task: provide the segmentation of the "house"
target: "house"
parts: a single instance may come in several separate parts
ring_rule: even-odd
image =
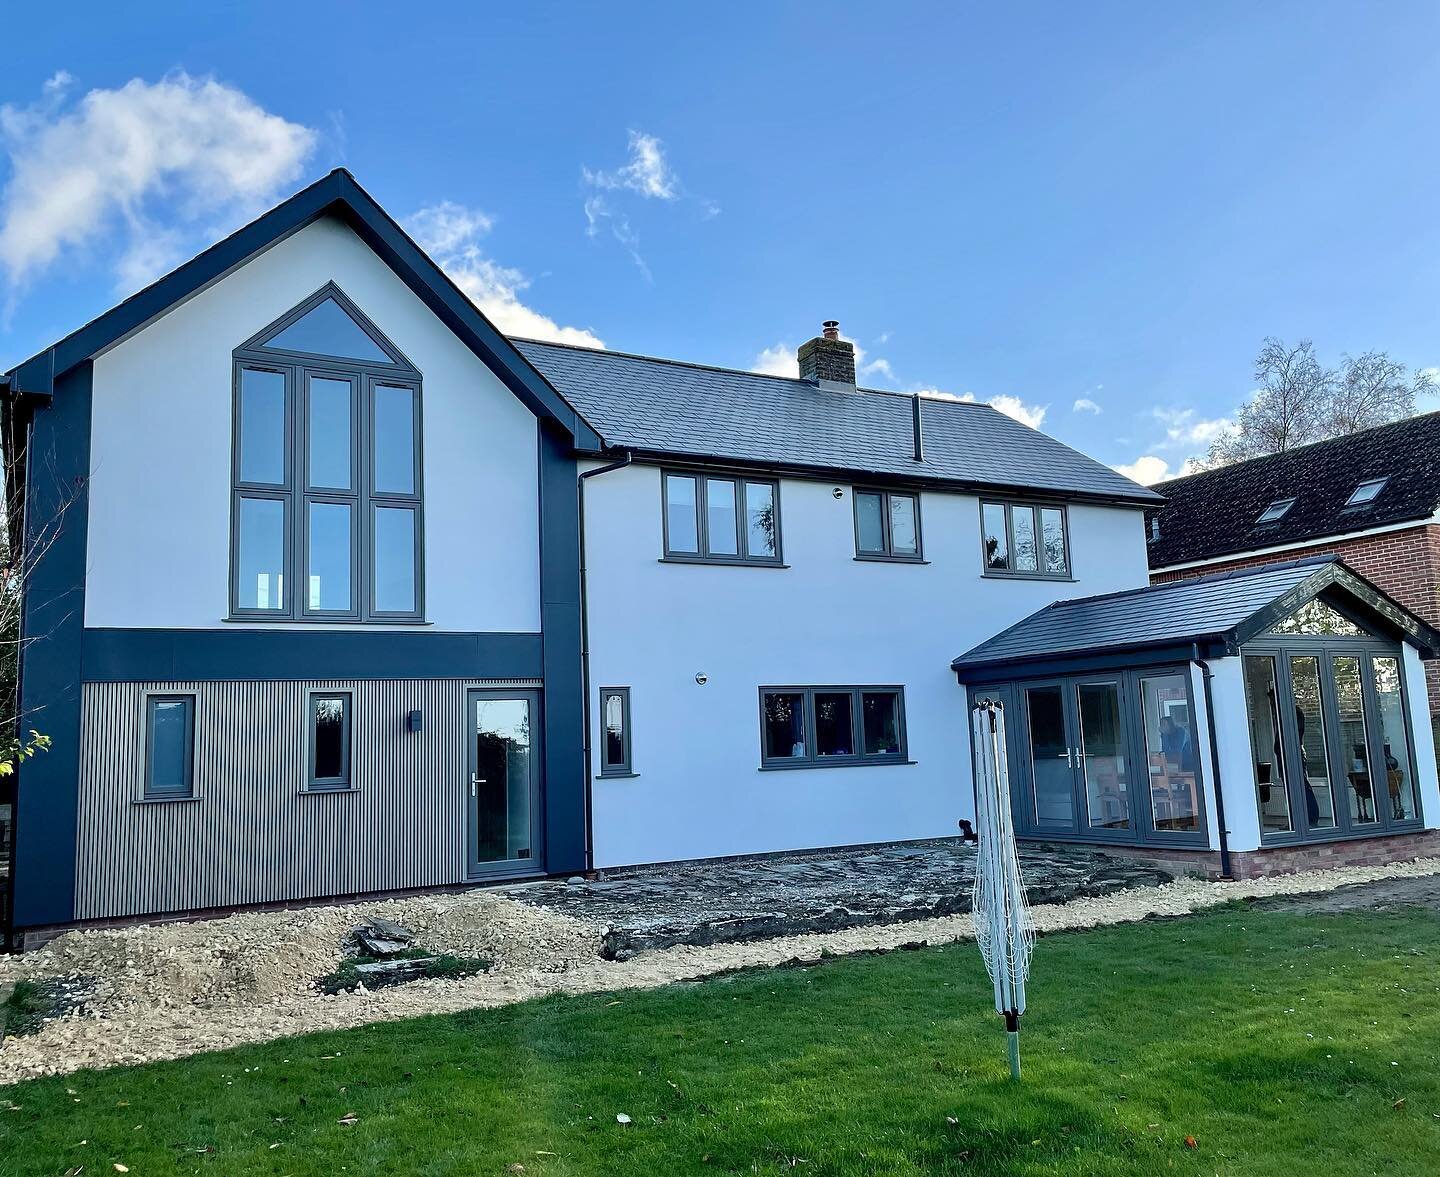
[[[1440,634],[1336,563],[1204,589],[1212,614],[1147,585],[1145,512],[1160,496],[986,406],[857,388],[853,351],[832,323],[799,350],[797,380],[502,336],[345,171],[336,171],[0,378],[13,537],[29,554],[21,656],[21,708],[54,746],[21,766],[16,794],[10,924],[25,943],[67,924],[579,872],[638,863],[947,836],[973,812],[966,692],[979,689],[1011,699],[1017,801],[1029,834],[1200,855],[1224,851],[1235,782],[1250,759],[1238,652],[1336,610],[1359,628],[1369,764],[1398,757],[1410,837],[1440,817],[1428,727],[1401,746],[1422,658],[1440,654]]]

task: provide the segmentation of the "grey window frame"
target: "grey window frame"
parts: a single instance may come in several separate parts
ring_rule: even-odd
[[[921,564],[925,563],[921,511],[921,493],[917,491],[900,491],[865,485],[852,487],[852,512],[854,525],[855,559],[863,561]],[[890,504],[893,497],[909,498],[913,501],[916,539],[916,551],[912,553],[896,553],[893,544]],[[884,550],[878,553],[861,549],[860,534],[859,504],[861,495],[878,495],[881,500],[881,518],[883,545]]]
[[[265,622],[425,623],[423,413],[423,375],[332,281],[240,346],[232,354],[231,523],[228,619]],[[285,484],[248,483],[240,479],[241,381],[245,368],[279,372],[285,376]],[[285,505],[282,609],[243,608],[239,583],[240,503],[253,498],[276,499]],[[310,379],[317,378],[348,381],[351,386],[351,489],[311,485],[309,433]],[[309,608],[310,506],[316,503],[347,505],[351,512],[350,574],[351,600],[348,610]],[[269,348],[265,342],[326,299],[334,299],[371,339],[396,362],[385,364]],[[374,491],[374,389],[379,385],[409,389],[413,398],[414,491],[410,494]],[[375,607],[375,511],[388,506],[414,512],[414,609],[384,611]]]
[[[304,792],[354,792],[354,691],[341,689],[313,689],[306,692],[306,754]],[[344,770],[340,777],[319,778],[315,776],[316,715],[318,702],[340,699],[343,704],[342,745],[344,753]]]
[[[1279,498],[1271,501],[1255,520],[1256,525],[1269,525],[1280,521],[1294,506],[1296,498],[1292,496]],[[1277,512],[1272,516],[1271,511]]]
[[[196,761],[196,722],[197,698],[194,692],[157,691],[145,691],[142,696],[143,715],[140,768],[142,799],[146,801],[174,801],[195,799]],[[152,753],[152,719],[155,704],[180,702],[185,704],[187,724],[185,749],[186,787],[180,790],[162,790],[154,788]]]
[[[1039,499],[1007,498],[986,495],[978,500],[980,532],[979,540],[982,575],[998,579],[1012,579],[1070,581],[1075,580],[1071,547],[1068,507],[1064,502]],[[1035,524],[1037,571],[1015,570],[1015,542],[1014,511],[1018,509],[1032,511]],[[1003,507],[1005,518],[1008,568],[990,568],[986,544],[985,511],[987,506]],[[1045,510],[1054,510],[1060,513],[1062,526],[1065,568],[1062,572],[1052,572],[1044,570],[1043,517],[1041,513]]]
[[[758,689],[759,712],[760,766],[761,770],[817,769],[911,764],[908,746],[908,729],[904,686],[897,684],[842,685],[831,686],[764,685]],[[896,753],[866,754],[862,751],[846,756],[818,755],[814,697],[818,694],[846,694],[852,695],[851,716],[853,747],[864,749],[863,698],[864,694],[893,694],[897,700],[897,724],[899,749]],[[772,757],[766,753],[765,732],[766,697],[772,694],[802,694],[806,729],[806,755],[802,757]]]
[[[661,470],[662,557],[665,562],[768,567],[783,567],[782,512],[779,479],[726,470],[666,468]],[[708,485],[710,480],[733,482],[736,490],[736,554],[709,554]],[[695,497],[697,552],[673,551],[670,544],[668,484],[672,477],[694,479],[696,486]],[[748,550],[747,501],[747,484],[766,485],[772,490],[775,514],[775,552],[773,556],[751,556]]]
[[[621,777],[634,776],[631,719],[631,691],[629,687],[602,687],[599,691],[600,708],[599,714],[600,777]],[[619,764],[610,764],[607,759],[608,743],[605,717],[606,705],[609,697],[618,697],[621,701],[623,753],[623,762]]]
[[[1371,506],[1383,492],[1390,479],[1389,474],[1381,477],[1367,478],[1358,483],[1347,498],[1342,509],[1357,509]],[[1376,487],[1374,493],[1362,500],[1356,502],[1356,497],[1361,491],[1370,486]]]

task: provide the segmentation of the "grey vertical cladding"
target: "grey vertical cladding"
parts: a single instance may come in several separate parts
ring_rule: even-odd
[[[468,687],[537,687],[533,680],[248,681],[244,682],[90,683],[84,687],[79,773],[80,815],[74,877],[76,920],[189,910],[460,883],[465,880],[467,693]],[[155,689],[196,694],[195,800],[142,802],[143,693]],[[305,792],[308,690],[347,690],[353,693],[353,791]],[[407,732],[406,715],[414,709],[425,713],[424,730]]]

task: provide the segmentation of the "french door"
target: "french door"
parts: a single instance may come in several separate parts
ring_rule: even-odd
[[[509,875],[543,871],[543,856],[539,845],[541,752],[540,697],[537,691],[468,690],[467,694],[467,860],[470,876]]]

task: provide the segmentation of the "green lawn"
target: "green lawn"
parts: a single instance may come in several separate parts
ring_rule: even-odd
[[[1028,1174],[1433,1174],[1440,1168],[1440,920],[1432,913],[1303,916],[1232,908],[1191,919],[1048,937],[1039,942],[1024,1038],[1025,1083],[1008,1083],[1002,1030],[973,944],[842,960],[815,968],[757,972],[646,993],[571,998],[321,1035],[171,1063],[43,1080],[0,1091],[0,1162],[2,1174],[113,1174],[119,1162],[133,1174],[532,1174],[889,1173]]]

